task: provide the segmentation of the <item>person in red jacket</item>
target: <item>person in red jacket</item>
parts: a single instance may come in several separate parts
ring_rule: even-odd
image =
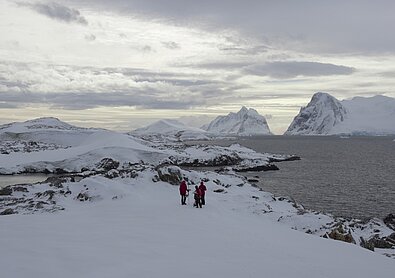
[[[202,180],[199,187],[199,189],[201,193],[201,204],[204,205],[205,205],[205,192],[207,189]]]
[[[186,182],[187,181],[183,180],[180,185],[179,187],[179,191],[181,196],[181,203],[182,205],[186,205],[186,199],[188,191]]]
[[[195,204],[194,202],[194,207],[198,208],[198,207],[202,208],[201,197],[202,195],[201,191],[198,186],[195,186],[194,196]]]

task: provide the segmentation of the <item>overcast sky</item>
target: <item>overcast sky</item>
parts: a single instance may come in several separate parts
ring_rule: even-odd
[[[121,130],[131,130],[161,118],[183,118],[197,123],[207,121],[215,116],[239,110],[242,105],[254,108],[267,117],[271,130],[279,135],[285,130],[302,105],[306,105],[314,92],[325,91],[340,99],[380,94],[395,97],[395,39],[393,28],[395,24],[395,1],[334,0],[330,1],[312,0],[287,1],[179,0],[92,0],[20,1],[0,0],[0,124],[45,116],[54,116],[73,124]]]

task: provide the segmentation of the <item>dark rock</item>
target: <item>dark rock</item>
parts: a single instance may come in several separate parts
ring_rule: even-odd
[[[368,240],[368,243],[372,244],[375,248],[380,248],[387,249],[392,248],[393,244],[392,244],[385,239],[387,238],[380,238],[377,235],[372,238]]]
[[[236,155],[234,156],[224,155],[220,155],[211,160],[201,160],[195,159],[192,161],[177,161],[175,158],[171,157],[170,158],[174,164],[179,166],[196,167],[220,167],[227,166],[236,165],[242,161],[242,159]]]
[[[68,174],[69,172],[61,168],[57,168],[52,172],[55,174]]]
[[[87,192],[81,192],[77,195],[76,199],[80,201],[87,201],[91,200],[91,198],[88,194]]]
[[[98,169],[103,169],[104,171],[108,171],[113,169],[117,169],[118,168],[120,164],[119,162],[114,160],[111,158],[104,158],[96,165]]]
[[[42,193],[44,194],[41,196],[48,196],[48,200],[52,200],[56,193],[54,190],[48,190]]]
[[[6,209],[4,211],[0,212],[0,215],[6,215],[17,214],[17,212],[10,208]]]
[[[54,177],[49,177],[43,182],[41,183],[48,183],[50,187],[63,188],[63,183],[67,182],[67,179],[63,177],[59,177],[53,176]]]
[[[225,193],[227,192],[223,189],[216,189],[214,190],[213,191],[213,192],[218,193]]]
[[[107,178],[111,179],[116,178],[120,176],[120,174],[117,170],[113,169],[109,171],[104,175]]]
[[[12,190],[15,192],[28,192],[27,188],[22,186],[12,186]]]
[[[384,219],[384,223],[391,229],[395,231],[395,215],[391,214],[388,214]]]
[[[269,162],[276,162],[293,161],[300,160],[302,159],[298,156],[294,155],[291,156],[282,158],[277,158],[273,157],[269,158]]]
[[[329,238],[336,240],[342,241],[350,243],[355,243],[355,241],[350,232],[346,232],[343,227],[344,226],[340,225],[334,229],[328,234]]]
[[[0,189],[0,196],[10,195],[12,194],[12,190],[10,186],[7,186],[7,187]]]
[[[36,209],[43,209],[44,208],[44,204],[48,204],[46,202],[40,201],[36,203],[35,206]]]
[[[374,244],[370,242],[365,240],[364,238],[360,237],[360,246],[369,250],[374,251]]]
[[[253,183],[259,182],[259,180],[257,179],[253,179],[251,178],[247,180],[248,182]]]
[[[159,178],[161,181],[169,183],[173,185],[178,185],[181,183],[182,179],[182,177],[180,169],[175,167],[163,167],[165,168],[161,168],[157,169],[158,174]]]
[[[272,164],[268,163],[270,164],[262,165],[247,167],[236,167],[232,169],[237,172],[242,172],[265,171],[275,170],[279,170],[279,169],[276,165]]]

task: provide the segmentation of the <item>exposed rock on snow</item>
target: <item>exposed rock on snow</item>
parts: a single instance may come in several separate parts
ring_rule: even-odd
[[[261,115],[255,110],[251,108],[249,109],[243,106],[239,112],[235,113],[232,112],[225,116],[219,116],[207,125],[202,127],[204,129],[211,133],[219,135],[235,135],[239,136],[262,135],[270,135],[271,133],[265,117]]]
[[[382,135],[395,134],[395,99],[386,96],[362,97],[356,97],[349,100],[338,101],[336,98],[326,93],[315,93],[310,102],[306,107],[302,107],[299,113],[295,118],[285,133],[287,135],[330,135],[337,134],[360,135]]]
[[[384,223],[390,228],[394,230],[395,230],[395,215],[391,214],[387,215],[384,219]]]

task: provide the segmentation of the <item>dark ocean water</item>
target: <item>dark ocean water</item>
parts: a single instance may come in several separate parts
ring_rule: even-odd
[[[240,138],[236,140],[210,142],[210,144],[229,145],[233,143],[237,143],[260,152],[295,154],[301,157],[300,161],[285,162],[277,163],[281,171],[272,171],[257,173],[247,173],[249,177],[260,176],[258,185],[266,191],[279,195],[291,197],[308,208],[331,213],[337,216],[364,218],[378,217],[382,218],[390,213],[395,213],[395,144],[394,137],[354,137],[348,138],[316,136],[264,136],[258,137]]]

